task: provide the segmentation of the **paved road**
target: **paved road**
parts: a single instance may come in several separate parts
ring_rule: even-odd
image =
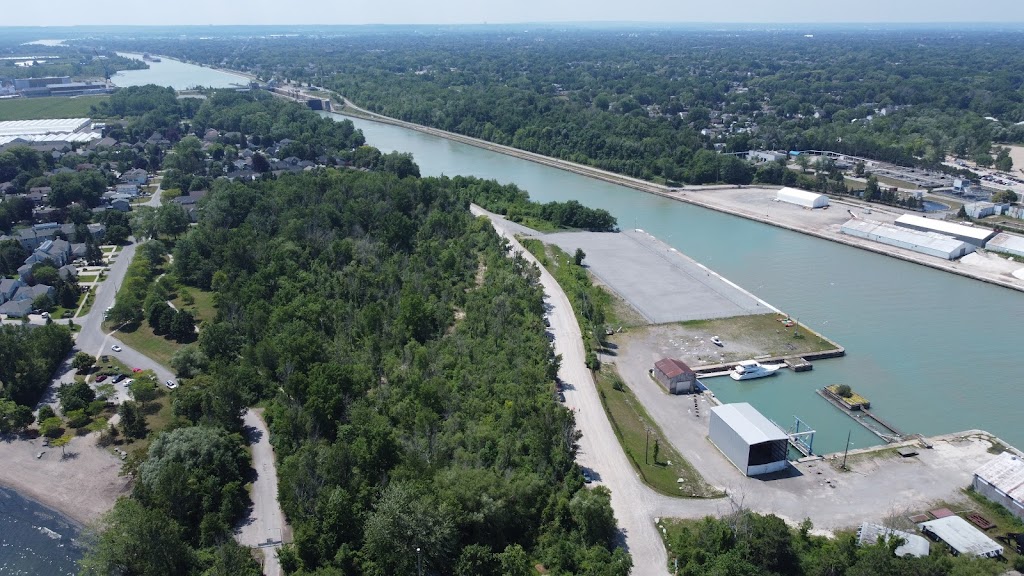
[[[585,354],[580,330],[568,299],[550,273],[538,264],[541,274],[540,280],[550,307],[550,321],[556,353],[563,356],[559,376],[567,385],[565,391],[566,405],[576,413],[576,422],[582,434],[578,459],[583,466],[592,472],[596,483],[606,486],[612,492],[612,507],[623,537],[623,544],[631,554],[634,566],[632,573],[640,575],[667,574],[667,555],[655,524],[656,517],[700,517],[722,513],[727,505],[724,501],[694,501],[670,498],[654,492],[639,479],[626,457],[602,408],[594,380],[585,365]],[[475,215],[488,215],[498,232],[512,243],[514,252],[521,252],[526,259],[536,264],[535,258],[518,243],[506,227],[505,219],[473,206],[472,210]]]
[[[263,569],[266,576],[279,576],[281,571],[276,552],[280,547],[284,536],[286,524],[278,499],[278,487],[274,452],[269,440],[269,432],[258,410],[249,409],[244,415],[245,432],[250,443],[254,468],[257,473],[257,478],[253,485],[251,495],[253,505],[249,517],[236,532],[236,538],[240,544],[261,549],[264,559]]]

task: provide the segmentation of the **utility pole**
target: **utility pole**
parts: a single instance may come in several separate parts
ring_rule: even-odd
[[[645,427],[646,434],[645,447],[645,464],[649,464],[648,458],[649,448],[649,441],[650,431],[651,431],[649,427]]]
[[[842,464],[841,468],[845,470],[846,466],[847,456],[850,444],[850,440],[852,432],[852,430],[848,430],[848,437],[845,450],[844,451],[844,455]]]

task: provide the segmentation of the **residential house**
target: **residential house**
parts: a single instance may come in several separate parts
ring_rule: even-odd
[[[0,304],[12,300],[17,291],[23,284],[20,279],[2,278],[4,279],[0,279]]]
[[[58,269],[59,276],[62,280],[66,281],[78,278],[78,269],[74,266],[70,264],[66,264]]]
[[[209,192],[205,190],[191,191],[186,195],[175,197],[171,201],[176,204],[180,205],[189,215],[192,222],[197,222],[199,214],[198,209],[198,204]]]
[[[42,284],[38,284],[34,286],[24,285],[19,287],[11,301],[13,302],[24,301],[31,303],[41,296],[47,296],[52,299],[55,294],[55,289],[50,286]]]
[[[49,195],[52,191],[51,187],[32,187],[25,196],[25,198],[32,202],[36,206],[44,204],[47,202]]]
[[[85,258],[87,254],[87,245],[84,243],[73,243],[71,246],[71,260],[74,261]]]
[[[17,269],[19,279],[23,282],[28,283],[32,278],[32,264],[24,264]]]
[[[31,313],[33,302],[24,300],[20,301],[12,301],[14,300],[0,304],[0,315],[4,315],[8,318],[22,318],[27,316]]]
[[[137,168],[124,172],[120,177],[120,182],[128,184],[134,184],[139,186],[146,185],[148,178],[148,173],[142,169]]]
[[[139,195],[139,185],[132,183],[128,184],[120,184],[116,185],[115,189],[115,193],[119,195],[124,195],[132,197],[135,197]]]
[[[110,201],[110,208],[122,212],[127,212],[131,210],[131,203],[127,199],[121,198],[116,198]]]

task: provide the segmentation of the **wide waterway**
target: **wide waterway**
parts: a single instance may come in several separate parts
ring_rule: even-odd
[[[1024,446],[1024,427],[1020,427],[1019,381],[1016,353],[1024,309],[1021,293],[820,239],[652,195],[400,127],[353,118],[371,144],[383,150],[412,152],[424,175],[469,175],[515,183],[540,202],[574,200],[612,212],[622,227],[641,227],[846,347],[846,358],[816,362],[813,372],[794,374],[787,371],[776,378],[740,383],[727,378],[709,379],[708,384],[724,402],[748,401],[785,428],[798,416],[817,430],[816,453],[843,450],[848,430],[852,430],[854,448],[879,443],[878,439],[821,399],[814,390],[830,384],[847,383],[872,401],[873,411],[907,433],[939,434],[981,427],[1015,444]]]
[[[412,152],[424,175],[470,175],[516,183],[540,202],[574,199],[610,211],[623,227],[641,227],[846,347],[846,358],[817,362],[813,371],[740,384],[721,377],[708,382],[722,401],[748,401],[785,427],[795,414],[818,430],[815,449],[819,452],[841,450],[851,429],[854,448],[878,443],[878,439],[821,399],[814,390],[833,383],[847,383],[872,401],[874,412],[909,433],[938,434],[983,427],[1017,445],[1024,446],[1024,427],[1020,426],[1019,368],[1015,359],[1024,309],[1020,293],[936,270],[648,194],[396,126],[355,119],[370,144],[383,150]],[[126,72],[132,83],[152,83],[183,88],[195,85],[229,86],[240,81],[238,76],[175,61],[173,69],[155,64],[148,70]]]

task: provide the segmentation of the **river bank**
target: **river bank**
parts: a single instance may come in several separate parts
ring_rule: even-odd
[[[723,192],[729,190],[748,190],[752,187],[736,186],[691,186],[673,188],[617,174],[596,168],[554,158],[438,129],[415,124],[382,115],[360,108],[347,99],[343,99],[343,105],[335,109],[337,113],[396,126],[518,158],[655,195],[782,228],[895,258],[1018,291],[1024,291],[1024,280],[983,266],[972,267],[957,261],[948,261],[842,234],[838,229],[822,228],[813,223],[772,218],[766,210],[756,211],[740,202],[733,201]],[[848,208],[860,210],[869,206],[873,212],[881,213],[894,212],[887,208],[845,200],[832,199],[832,203],[841,207],[843,215]],[[753,187],[756,190],[774,190],[778,187]],[[718,194],[708,194],[716,190]]]
[[[129,480],[119,475],[122,463],[110,453],[95,444],[96,432],[87,436],[75,437],[62,453],[61,449],[44,445],[44,438],[20,438],[6,437],[0,441],[0,480],[0,485],[56,511],[82,526],[95,521],[112,508],[117,499],[129,494]]]

